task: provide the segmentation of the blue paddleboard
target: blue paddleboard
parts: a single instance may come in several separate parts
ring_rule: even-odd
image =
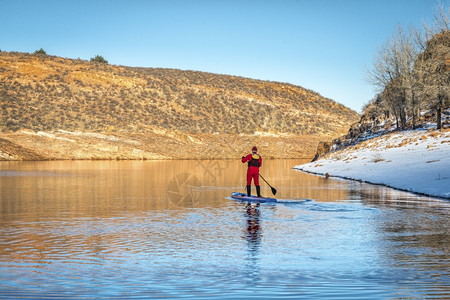
[[[249,197],[249,196],[246,195],[248,194],[236,192],[232,192],[231,197],[232,198],[236,200],[244,201],[249,202],[257,202],[261,203],[270,202],[277,202],[277,199],[273,198],[265,197],[258,197],[253,195]]]

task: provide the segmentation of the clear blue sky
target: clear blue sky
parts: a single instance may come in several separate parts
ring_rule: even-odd
[[[55,0],[0,0],[0,50],[6,51],[33,52],[42,47],[48,54],[71,58],[89,59],[100,54],[112,64],[132,66],[173,68],[242,76],[258,79],[292,83],[317,92],[358,111],[369,100],[374,96],[374,88],[365,82],[364,68],[371,65],[374,54],[392,33],[398,24],[421,26],[422,21],[430,23],[438,1],[434,0],[267,0],[252,1],[240,0],[171,0],[149,1]],[[440,0],[447,7],[450,0]]]

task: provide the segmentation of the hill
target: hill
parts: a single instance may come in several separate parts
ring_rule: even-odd
[[[0,149],[3,159],[90,159],[233,158],[246,152],[253,144],[260,145],[262,155],[280,158],[311,157],[319,140],[338,137],[347,131],[350,125],[358,119],[357,113],[312,91],[289,84],[256,80],[233,76],[181,70],[125,67],[45,55],[9,52],[0,52],[0,102],[2,112],[0,122]]]

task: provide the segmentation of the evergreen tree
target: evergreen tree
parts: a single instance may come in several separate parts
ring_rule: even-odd
[[[47,55],[46,51],[41,48],[40,49],[35,51],[34,54],[41,55]]]
[[[97,55],[89,60],[92,62],[96,62],[108,64],[108,61],[101,56],[99,55]]]

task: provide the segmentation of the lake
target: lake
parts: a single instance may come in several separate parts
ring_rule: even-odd
[[[0,162],[0,299],[26,298],[31,299],[147,299],[151,298],[218,299],[401,299],[450,298],[450,272],[449,249],[450,201],[424,197],[383,187],[358,182],[322,178],[291,169],[301,160],[265,160],[260,172],[277,191],[276,197],[283,199],[280,203],[249,205],[228,198],[232,191],[244,192],[246,166],[239,161],[193,161],[61,161],[39,162]],[[272,196],[269,187],[261,180],[262,195]]]

